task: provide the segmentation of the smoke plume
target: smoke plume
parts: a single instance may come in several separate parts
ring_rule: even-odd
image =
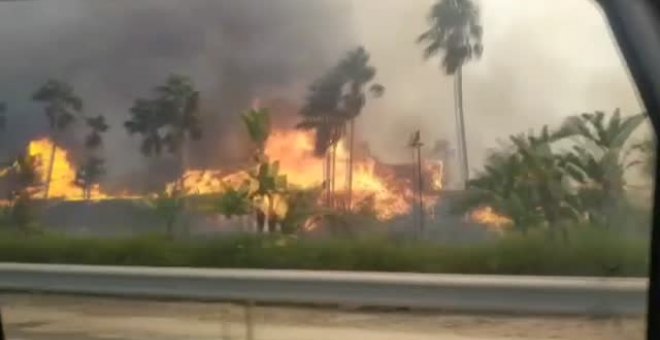
[[[49,78],[56,78],[71,83],[84,101],[85,113],[92,115],[105,114],[112,127],[106,138],[106,155],[110,181],[135,176],[135,172],[144,170],[145,161],[138,151],[137,138],[128,138],[122,124],[134,99],[147,96],[153,87],[163,83],[169,74],[176,73],[191,76],[199,90],[203,93],[204,140],[189,147],[193,153],[191,161],[196,167],[211,167],[223,162],[240,162],[245,153],[241,149],[242,127],[237,124],[238,113],[248,107],[254,98],[275,99],[284,103],[297,101],[307,81],[319,75],[339,58],[342,51],[354,45],[350,32],[350,7],[330,0],[307,1],[303,0],[205,0],[183,1],[179,0],[103,1],[64,0],[0,3],[0,37],[2,61],[0,65],[0,100],[9,104],[9,131],[5,134],[2,148],[8,155],[24,147],[28,140],[48,134],[45,116],[39,107],[30,101],[30,95]],[[71,141],[67,147],[75,149],[75,143]],[[75,133],[83,133],[80,126]]]
[[[87,113],[106,115],[113,126],[106,149],[111,178],[136,177],[133,172],[143,170],[145,162],[137,150],[137,140],[128,138],[121,125],[134,98],[147,95],[152,87],[163,82],[170,72],[191,75],[202,93],[206,137],[193,147],[195,167],[207,167],[243,161],[245,138],[236,116],[257,97],[277,108],[279,123],[290,123],[308,85],[329,68],[349,49],[362,44],[370,51],[378,71],[377,80],[387,88],[384,98],[371,101],[358,121],[360,137],[366,140],[377,157],[390,162],[408,161],[410,153],[405,146],[410,132],[421,128],[427,153],[439,138],[456,145],[452,78],[442,74],[438,59],[423,61],[421,49],[414,41],[425,28],[427,11],[436,0],[403,1],[399,0],[192,0],[90,1],[64,0],[0,3],[0,99],[10,104],[10,131],[4,135],[3,149],[21,148],[30,139],[48,131],[40,108],[29,102],[29,94],[48,78],[55,77],[71,82],[85,101]],[[557,125],[564,117],[586,111],[622,109],[624,113],[637,113],[642,109],[601,11],[590,0],[525,1],[521,0],[480,0],[484,33],[484,56],[465,68],[465,107],[470,167],[477,170],[488,150],[511,134],[539,128],[544,124]]]

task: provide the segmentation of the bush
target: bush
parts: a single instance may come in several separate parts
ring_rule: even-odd
[[[646,276],[648,264],[648,242],[640,239],[623,237],[613,232],[586,227],[571,230],[568,241],[553,239],[540,232],[528,235],[511,235],[487,244],[464,246],[450,246],[416,242],[395,242],[384,239],[347,239],[309,240],[283,236],[269,237],[246,236],[199,241],[178,241],[160,237],[150,237],[131,239],[75,239],[54,235],[0,234],[0,261],[11,262],[113,265],[179,266],[224,268],[304,269],[442,273],[595,276]]]

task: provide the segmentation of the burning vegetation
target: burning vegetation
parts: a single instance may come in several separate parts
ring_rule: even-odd
[[[211,212],[229,219],[249,217],[261,232],[278,231],[288,222],[296,230],[318,228],[329,215],[365,214],[381,223],[409,215],[416,218],[410,229],[424,229],[425,220],[434,218],[446,187],[450,148],[445,142],[443,157],[430,155],[420,130],[413,131],[407,146],[413,157],[402,164],[386,164],[367,152],[357,150],[362,140],[355,126],[366,106],[387,94],[365,48],[353,49],[311,83],[302,102],[292,103],[289,112],[277,116],[256,104],[237,119],[229,119],[228,130],[242,132],[244,142],[207,138],[224,132],[204,113],[246,107],[255,89],[269,86],[232,84],[223,90],[239,99],[228,109],[211,102],[212,110],[204,107],[206,99],[189,77],[173,74],[145,96],[135,99],[120,127],[107,125],[104,116],[89,116],[98,108],[88,109],[71,85],[61,80],[48,80],[32,94],[31,100],[42,108],[48,131],[27,144],[25,152],[11,157],[10,165],[0,170],[0,184],[8,198],[0,206],[25,224],[31,202],[74,201],[97,202],[113,200],[147,201],[149,206],[162,213],[169,232],[181,212]],[[482,170],[470,176],[462,100],[462,68],[483,53],[479,7],[471,1],[440,1],[431,9],[430,28],[418,38],[426,57],[440,57],[445,74],[456,78],[457,160],[464,197],[453,204],[456,215],[500,231],[506,228],[548,227],[570,223],[612,224],[615,217],[628,215],[626,171],[638,163],[627,158],[635,150],[625,143],[645,118],[644,114],[622,116],[618,110],[607,117],[604,112],[587,113],[568,118],[558,129],[543,128],[541,132],[510,136],[511,143],[487,159]],[[122,130],[137,141],[148,173],[136,176],[138,182],[150,182],[148,190],[128,184],[108,185],[103,141],[109,129]],[[222,165],[224,142],[241,158]],[[234,68],[262,74],[265,68],[227,62]],[[5,126],[6,105],[0,105],[0,129]],[[638,150],[653,153],[653,147],[637,146]],[[554,147],[557,143],[570,147],[565,151]],[[198,162],[201,157],[211,158],[216,162]],[[89,134],[80,139],[81,126]],[[251,84],[248,75],[239,79]],[[235,122],[244,123],[240,130]]]
[[[403,170],[412,170],[413,166],[399,166],[383,164],[370,156],[355,161],[353,184],[355,208],[367,204],[373,204],[374,211],[379,219],[385,220],[411,213],[413,200],[413,190],[409,176],[402,174]],[[314,153],[314,135],[310,132],[291,129],[273,132],[266,143],[265,152],[269,159],[278,160],[280,173],[286,176],[289,185],[295,188],[305,190],[322,189],[324,182],[324,159],[316,157]],[[50,180],[49,199],[73,201],[81,201],[86,199],[80,186],[76,185],[76,174],[78,166],[74,164],[67,150],[56,146],[49,138],[43,138],[30,142],[27,149],[28,155],[35,158],[38,181],[31,191],[32,198],[36,200],[43,199],[48,176],[48,169],[52,159],[52,174]],[[220,169],[187,169],[182,176],[183,192],[190,196],[224,193],[228,187],[241,185],[248,177],[249,168],[235,171],[227,171]],[[425,164],[424,180],[432,184],[425,193],[430,201],[438,195],[442,180],[442,163],[438,162]],[[101,184],[96,183],[92,188],[89,200],[96,201],[123,199],[137,199],[144,195],[127,191],[122,194],[112,194],[104,191]],[[339,197],[345,195],[347,187],[345,166],[337,167],[337,193]],[[337,163],[345,165],[348,157],[344,144],[340,144],[337,150]],[[175,187],[181,182],[177,180],[166,185],[169,189]]]

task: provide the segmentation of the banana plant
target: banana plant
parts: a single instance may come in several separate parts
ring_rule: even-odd
[[[274,229],[278,232],[281,227],[280,222],[285,218],[288,211],[288,204],[285,197],[287,192],[288,186],[286,175],[281,175],[279,171],[279,162],[276,161],[272,163],[265,160],[258,164],[256,170],[250,171],[247,185],[250,198],[253,200],[257,216],[257,228],[264,232],[268,232]]]

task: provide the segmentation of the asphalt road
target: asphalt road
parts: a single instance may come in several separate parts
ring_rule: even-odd
[[[343,339],[376,340],[539,340],[549,339],[622,340],[643,339],[643,323],[642,318],[538,317],[527,317],[484,315],[454,315],[435,312],[375,311],[340,309],[264,307],[260,306],[253,309],[254,340],[330,340]],[[28,295],[0,295],[0,300],[10,340],[108,340],[127,339],[134,340],[207,339],[234,340],[245,339],[245,309],[241,306],[217,303],[160,302],[102,298]]]

